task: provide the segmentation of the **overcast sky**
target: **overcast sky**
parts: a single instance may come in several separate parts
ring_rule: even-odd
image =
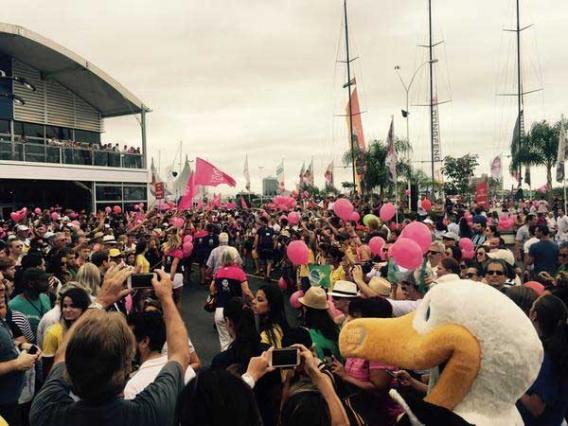
[[[348,148],[345,118],[337,116],[345,112],[347,93],[341,86],[346,80],[344,65],[335,61],[344,59],[342,0],[286,0],[278,2],[255,0],[169,0],[161,2],[145,0],[52,0],[19,2],[17,7],[4,8],[2,20],[28,28],[59,43],[91,61],[128,88],[154,111],[148,116],[149,154],[157,160],[160,151],[162,169],[172,162],[182,139],[184,155],[204,157],[238,179],[238,189],[244,188],[243,163],[248,152],[253,189],[260,190],[260,176],[274,175],[277,164],[284,158],[288,188],[295,182],[302,163],[314,158],[316,183],[322,185],[325,166],[333,159],[340,167],[342,154]],[[515,62],[514,35],[501,30],[514,22],[514,0],[434,0],[434,39],[446,42],[436,49],[438,98],[452,102],[440,106],[442,154],[458,156],[473,152],[480,155],[479,173],[487,172],[490,159],[499,153],[508,153],[516,107],[514,98],[496,97],[496,93],[515,91]],[[426,50],[416,46],[427,41],[427,0],[349,0],[349,22],[354,55],[359,57],[354,67],[363,110],[363,124],[367,140],[386,137],[391,116],[395,116],[395,133],[403,138],[407,131],[399,109],[404,106],[405,94],[393,67],[398,64],[406,81],[426,59]],[[566,29],[568,2],[560,0],[522,0],[522,25],[535,24],[523,33],[523,64],[526,91],[542,87],[545,91],[526,97],[526,122],[543,119],[555,121],[566,111],[568,55]],[[415,161],[429,160],[429,126],[427,108],[411,106],[410,135]],[[136,120],[130,117],[107,120],[105,140],[136,144],[140,141]],[[426,66],[418,73],[410,94],[411,104],[428,103]],[[336,182],[349,179],[348,169],[336,168]],[[544,184],[544,171],[533,174],[533,186]]]

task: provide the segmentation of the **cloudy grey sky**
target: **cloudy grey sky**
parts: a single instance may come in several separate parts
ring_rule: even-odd
[[[154,110],[149,116],[149,152],[156,160],[160,151],[162,169],[172,162],[180,139],[189,157],[202,156],[234,176],[242,189],[244,156],[248,153],[253,189],[260,189],[260,176],[274,174],[277,164],[284,158],[288,187],[295,181],[302,162],[314,158],[316,183],[323,184],[323,170],[333,157],[338,167],[347,145],[345,119],[337,116],[345,111],[347,93],[340,86],[346,81],[344,66],[335,62],[344,58],[342,0],[286,0],[278,2],[255,0],[169,0],[161,2],[145,0],[52,0],[19,2],[17,7],[3,9],[3,21],[24,26],[77,52],[117,79]],[[436,66],[439,99],[453,101],[440,107],[442,154],[458,156],[470,152],[480,154],[479,173],[488,171],[489,158],[508,151],[515,115],[515,99],[496,97],[496,93],[514,90],[514,35],[501,31],[514,21],[514,0],[434,0],[434,39],[446,41],[436,52],[439,62]],[[404,102],[404,92],[393,67],[399,65],[406,80],[426,59],[426,51],[416,46],[427,39],[427,0],[349,0],[349,14],[354,53],[361,58],[354,64],[363,111],[363,123],[367,139],[386,137],[391,115],[395,116],[395,132],[404,137],[406,124],[399,115]],[[527,122],[543,119],[555,121],[566,111],[568,55],[566,29],[568,2],[560,0],[522,0],[522,24],[535,24],[523,34],[525,89],[544,88],[544,92],[529,96],[526,101]],[[429,159],[429,133],[427,108],[411,107],[411,138],[416,162]],[[106,121],[106,139],[135,144],[139,142],[137,123],[132,117]],[[410,93],[411,104],[427,103],[427,73],[419,72]],[[348,170],[336,169],[338,182],[348,179]],[[537,186],[545,182],[542,171],[532,176]]]

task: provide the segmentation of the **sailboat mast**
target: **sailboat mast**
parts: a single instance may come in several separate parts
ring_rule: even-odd
[[[524,123],[523,110],[523,100],[521,68],[521,39],[520,16],[520,0],[516,0],[516,15],[517,25],[516,29],[517,43],[517,94],[518,118],[519,122],[517,139],[518,147],[518,152],[520,152],[522,145],[522,138]],[[522,182],[521,165],[519,164],[520,183]]]
[[[353,191],[356,192],[356,165],[354,145],[353,127],[352,116],[353,116],[352,109],[351,77],[350,63],[351,61],[350,57],[349,42],[348,24],[347,5],[347,0],[344,0],[344,8],[345,30],[346,57],[347,75],[347,85],[349,104],[349,124],[351,156],[352,164]]]
[[[433,50],[432,27],[432,7],[431,0],[428,1],[429,25],[429,66],[430,88],[430,111],[431,141],[431,169],[432,191],[432,197],[434,194],[435,170],[434,138],[434,97],[433,74]]]

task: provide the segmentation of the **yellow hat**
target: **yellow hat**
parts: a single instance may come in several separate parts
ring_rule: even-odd
[[[113,258],[122,256],[122,255],[121,251],[115,248],[109,250],[109,257]]]

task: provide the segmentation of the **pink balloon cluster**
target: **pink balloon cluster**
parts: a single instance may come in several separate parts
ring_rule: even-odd
[[[55,212],[52,212],[50,216],[51,218],[51,220],[55,222],[60,220],[60,217],[59,213],[54,211]]]
[[[396,214],[396,208],[391,202],[383,204],[383,205],[380,209],[379,215],[383,222],[387,222],[391,220]]]
[[[11,212],[10,217],[14,222],[19,222],[25,219],[27,215],[27,211],[28,212],[26,207],[14,212]]]
[[[183,240],[182,247],[182,249],[184,257],[187,257],[191,255],[193,248],[193,243],[192,245],[193,237],[190,235],[186,235]]]
[[[360,220],[360,215],[357,211],[353,211],[351,215],[351,216],[350,220],[358,223]]]
[[[432,203],[428,198],[424,198],[421,202],[421,204],[422,208],[428,212],[432,210]]]
[[[175,227],[175,228],[180,229],[184,226],[185,222],[183,218],[179,217],[172,217],[174,218],[170,219],[170,224]]]
[[[308,263],[309,255],[309,251],[307,246],[303,241],[299,240],[295,240],[290,243],[287,248],[287,255],[291,262],[295,265],[304,265]]]
[[[427,251],[432,243],[432,235],[430,230],[427,225],[421,222],[414,221],[404,227],[400,235],[403,238],[407,238],[414,241],[419,245],[424,255]]]
[[[389,257],[393,259],[396,263],[398,265],[404,268],[412,270],[421,267],[423,260],[423,255],[421,247],[414,241],[408,238],[399,237],[389,250]]]
[[[290,210],[296,207],[296,200],[293,198],[289,196],[278,195],[273,198],[272,203],[273,203],[275,208],[277,209],[284,210]]]
[[[336,215],[340,218],[345,221],[351,220],[352,213],[354,212],[354,208],[351,202],[345,198],[341,198],[334,202],[333,210]]]

